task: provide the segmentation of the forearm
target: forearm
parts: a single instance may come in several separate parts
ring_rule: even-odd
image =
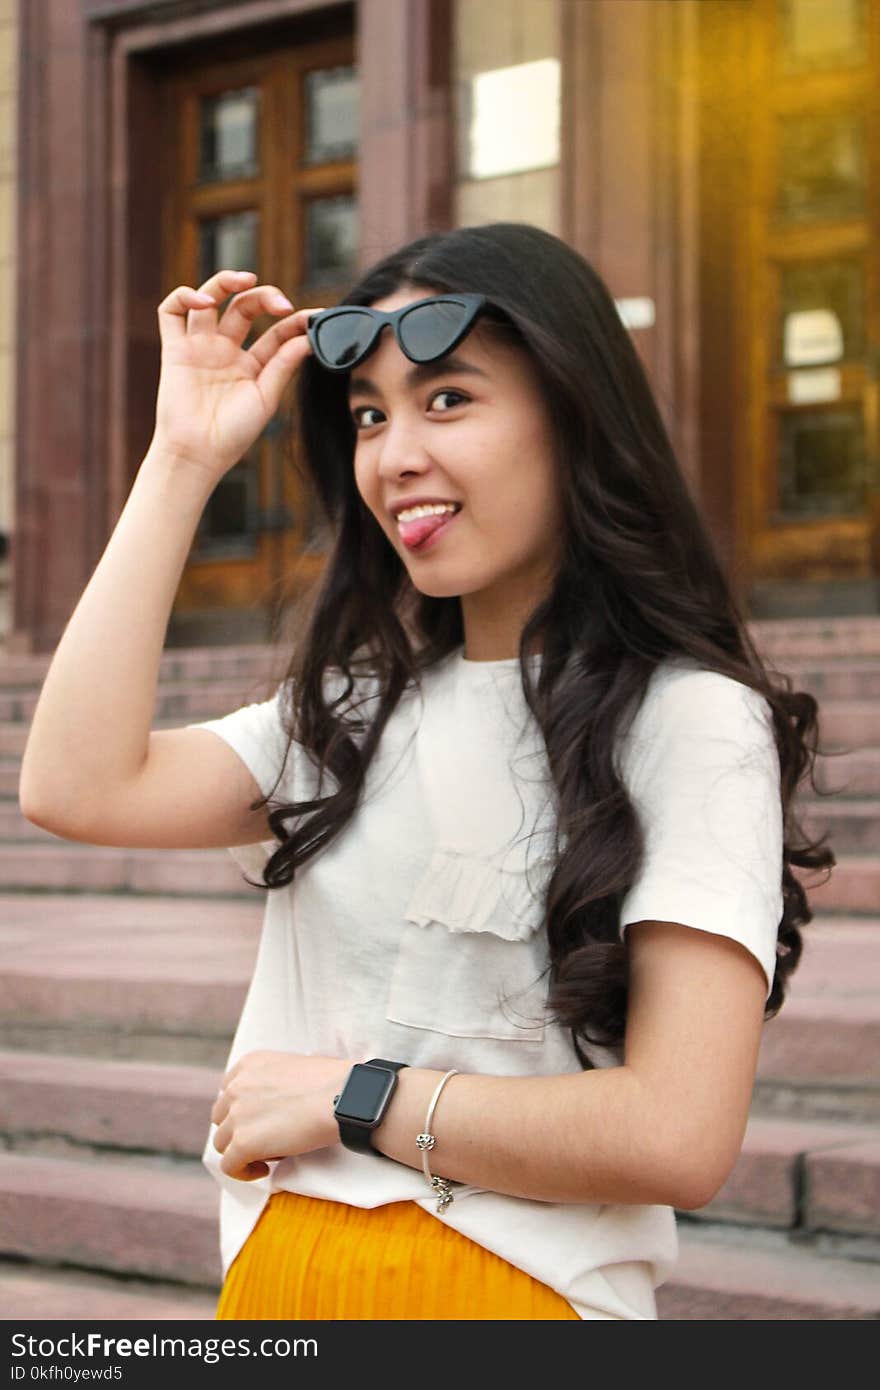
[[[44,681],[29,732],[21,769],[20,798],[25,813],[50,815],[59,825],[72,824],[91,800],[136,774],[146,757],[154,711],[158,673],[172,605],[198,523],[213,488],[207,472],[179,466],[169,456],[151,449],[143,460],[122,513],[101,558],[64,631]]]
[[[632,1069],[620,1066],[564,1075],[501,1077],[467,1073],[452,1076],[442,1089],[431,1126],[437,1142],[428,1157],[432,1175],[520,1197],[557,1202],[600,1203],[676,1203],[676,1177],[662,1160],[659,1125],[653,1123],[642,1084]],[[402,1070],[389,1110],[372,1137],[373,1146],[389,1157],[420,1170],[423,1158],[414,1141],[424,1128],[429,1101],[444,1072],[408,1067]]]

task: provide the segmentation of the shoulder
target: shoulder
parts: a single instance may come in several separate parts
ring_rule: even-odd
[[[740,761],[754,750],[769,756],[776,750],[771,708],[763,693],[724,673],[701,667],[689,658],[674,658],[659,665],[650,677],[642,701],[620,741],[620,756],[623,772],[634,773],[638,768],[673,763],[684,765]]]
[[[769,703],[761,693],[750,686],[724,673],[701,667],[689,659],[675,657],[657,667],[650,678],[642,701],[632,725],[642,730],[675,729],[717,729],[721,727],[747,727],[756,717],[765,723],[771,713]]]

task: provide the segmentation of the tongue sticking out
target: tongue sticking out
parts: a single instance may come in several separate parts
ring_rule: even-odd
[[[448,512],[443,514],[437,514],[421,517],[405,522],[398,523],[398,527],[401,538],[408,546],[418,545],[448,520],[454,513]]]

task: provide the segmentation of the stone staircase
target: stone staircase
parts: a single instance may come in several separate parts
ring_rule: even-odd
[[[224,850],[132,851],[62,841],[24,820],[17,805],[20,758],[48,657],[0,656],[0,944],[0,1299],[7,1319],[213,1319],[220,1277],[216,1186],[199,1163],[212,1105],[255,956],[264,904]],[[820,700],[822,747],[842,756],[818,759],[817,784],[835,798],[800,797],[811,827],[828,830],[839,863],[828,883],[809,890],[815,915],[789,999],[778,1018],[766,1024],[748,1131],[739,1162],[722,1192],[699,1213],[679,1213],[681,1256],[674,1274],[657,1292],[663,1319],[865,1319],[880,1313],[880,618],[756,622],[751,626],[762,652]],[[163,657],[154,727],[174,727],[268,697],[279,655],[254,647],[168,650]]]

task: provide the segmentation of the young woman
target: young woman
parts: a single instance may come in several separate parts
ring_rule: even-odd
[[[753,645],[676,461],[634,346],[600,277],[574,249],[532,225],[500,222],[423,237],[379,261],[331,310],[297,310],[252,275],[221,271],[200,288],[178,287],[158,306],[163,355],[154,436],[118,525],[57,649],[34,718],[21,776],[24,814],[71,839],[131,846],[223,846],[270,891],[256,967],[213,1113],[204,1159],[221,1186],[222,1319],[650,1319],[676,1256],[675,1208],[699,1209],[721,1188],[737,1159],[747,1120],[763,1021],[778,1013],[811,911],[790,866],[833,866],[833,853],[805,840],[792,812],[792,795],[816,752],[817,702],[768,670]],[[150,731],[158,667],[171,605],[199,516],[214,486],[269,422],[294,376],[301,460],[327,521],[330,553],[318,585],[299,609],[292,659],[272,698],[180,730]],[[268,310],[285,316],[244,350],[254,318]]]

